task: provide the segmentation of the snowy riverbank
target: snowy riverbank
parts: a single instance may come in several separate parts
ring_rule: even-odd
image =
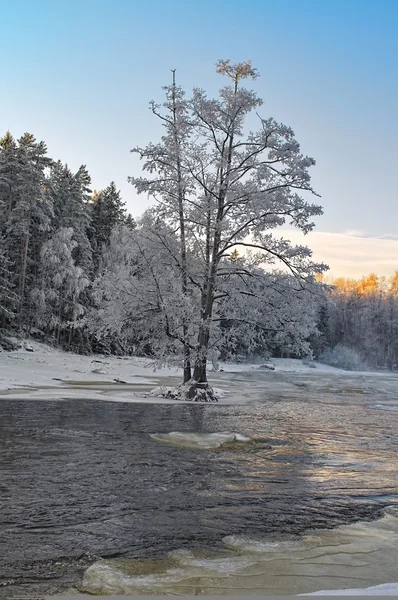
[[[151,394],[151,390],[160,386],[173,386],[181,382],[181,369],[165,366],[159,367],[153,360],[137,357],[124,357],[93,355],[85,356],[65,352],[41,343],[22,341],[22,348],[16,351],[0,353],[0,394],[8,397],[36,399],[86,398],[110,401],[161,403],[176,403],[176,401]],[[253,400],[256,396],[256,381],[260,375],[268,378],[269,390],[280,393],[294,388],[295,393],[317,387],[320,392],[368,393],[373,389],[384,390],[386,381],[398,383],[398,374],[374,372],[349,372],[315,362],[310,365],[298,359],[271,359],[263,364],[272,365],[272,371],[259,363],[220,363],[218,372],[209,372],[210,383],[217,389],[222,403],[233,403]],[[242,394],[240,375],[254,375],[245,386],[246,393]],[[379,407],[389,409],[388,405]]]

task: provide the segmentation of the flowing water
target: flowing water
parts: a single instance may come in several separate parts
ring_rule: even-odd
[[[83,399],[47,401],[0,398],[0,598],[59,593],[72,587],[93,593],[178,593],[183,594],[280,593],[300,593],[333,586],[358,587],[391,581],[389,559],[398,549],[398,519],[392,507],[380,521],[385,508],[398,503],[398,378],[393,376],[377,381],[354,375],[340,379],[259,373],[243,375],[220,374],[218,381],[255,398],[251,403],[230,405],[162,404],[132,404]],[[214,444],[215,436],[201,435],[231,431]]]

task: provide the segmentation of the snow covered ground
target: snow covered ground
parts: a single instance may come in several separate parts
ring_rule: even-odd
[[[179,383],[181,376],[181,370],[173,367],[159,367],[153,360],[139,357],[91,356],[84,356],[62,351],[38,342],[24,341],[22,349],[12,352],[0,352],[0,392],[9,391],[8,396],[36,398],[97,397],[108,400],[116,399],[126,401],[132,401],[132,391],[137,401],[159,402],[176,402],[173,400],[163,400],[154,396],[146,397],[147,393],[156,386]],[[301,360],[287,359],[276,359],[271,362],[278,372],[314,372],[311,368],[303,364]],[[221,363],[220,368],[223,372],[240,373],[259,369],[259,364],[230,364]],[[339,370],[323,365],[318,365],[324,373]]]
[[[177,403],[172,399],[166,399],[150,393],[152,389],[161,386],[174,386],[181,382],[181,369],[166,366],[160,367],[152,360],[138,357],[84,356],[64,352],[38,342],[26,341],[18,351],[0,353],[0,395],[15,398],[41,399],[86,398],[110,401],[160,403]],[[387,401],[378,402],[374,407],[383,410],[398,410],[395,402],[391,402],[391,391],[396,387],[398,396],[398,374],[374,372],[349,372],[315,362],[309,365],[298,359],[272,359],[263,363],[274,366],[273,371],[257,363],[219,363],[220,371],[215,373],[209,368],[209,379],[219,394],[221,403],[245,402],[256,398],[257,381],[261,375],[267,377],[267,388],[270,392],[299,394],[317,391],[332,393],[369,393],[375,390],[388,393]],[[263,381],[261,388],[263,394]]]

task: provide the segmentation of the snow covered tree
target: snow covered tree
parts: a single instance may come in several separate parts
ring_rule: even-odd
[[[73,251],[73,256],[77,266],[81,267],[87,275],[91,274],[93,269],[92,258],[92,250],[89,238],[89,233],[91,220],[89,204],[91,193],[89,186],[91,182],[90,176],[85,166],[81,166],[76,173],[72,173],[67,166],[58,161],[52,169],[48,184],[54,207],[53,229],[72,228],[74,238],[77,243]]]
[[[179,252],[173,254],[174,261],[178,255],[177,266],[180,272],[181,294],[186,300],[189,294],[188,288],[187,255],[187,240],[186,225],[187,221],[186,208],[186,198],[191,188],[191,183],[184,166],[189,148],[189,139],[193,129],[189,119],[189,109],[183,89],[176,85],[175,70],[173,70],[173,78],[172,85],[165,87],[166,98],[163,107],[166,111],[161,114],[159,105],[151,101],[151,109],[154,115],[161,120],[165,132],[160,143],[156,145],[152,144],[144,149],[137,148],[133,150],[145,160],[144,170],[158,173],[157,179],[149,181],[143,178],[128,178],[139,192],[149,192],[159,203],[159,214],[161,218],[165,218],[178,233],[179,245]],[[184,358],[183,377],[184,383],[190,382],[192,376],[191,365],[191,344],[189,338],[189,323],[184,314],[182,316]]]
[[[89,328],[99,338],[116,334],[122,340],[139,351],[151,354],[162,361],[169,359],[177,361],[184,360],[184,324],[191,315],[191,339],[195,334],[194,329],[195,301],[181,295],[181,282],[178,262],[170,259],[171,254],[178,255],[179,240],[168,227],[153,220],[153,215],[146,213],[134,230],[125,225],[116,227],[112,234],[109,246],[105,247],[102,258],[100,275],[94,283],[94,295],[96,305],[89,321]]]
[[[2,235],[0,238],[0,317],[3,329],[7,323],[11,321],[15,318],[15,314],[18,298],[13,289],[11,281],[10,260],[6,248],[5,239]]]
[[[398,269],[390,279],[389,284],[389,292],[390,294],[398,297]]]
[[[218,350],[224,358],[232,358],[237,354],[247,356],[265,355],[272,356],[311,356],[310,337],[317,335],[317,314],[319,295],[314,289],[314,285],[299,285],[293,276],[281,271],[265,272],[258,267],[254,268],[242,261],[241,270],[245,272],[243,277],[230,277],[223,282],[221,298],[215,302],[213,318],[213,333],[210,345]],[[219,328],[214,327],[219,323]]]
[[[186,296],[182,295],[178,257],[179,237],[156,218],[156,211],[147,211],[134,232],[125,227],[115,229],[103,254],[100,274],[93,286],[96,303],[87,320],[89,329],[102,344],[116,336],[125,346],[155,357],[163,362],[171,360],[174,364],[185,364],[185,345],[188,340],[190,350],[194,350],[200,326],[200,288],[191,285]],[[219,293],[215,301],[208,351],[212,361],[219,356],[225,359],[241,355],[249,357],[282,353],[295,356],[310,355],[309,337],[316,335],[316,324],[318,295],[314,294],[313,285],[298,283],[293,276],[283,272],[267,272],[252,263],[248,255],[224,260],[225,267],[231,269],[231,261],[236,270],[220,279]],[[189,251],[187,255],[187,271],[190,277],[200,271],[200,259]],[[190,323],[185,336],[184,323]]]
[[[3,224],[3,233],[6,239],[7,253],[10,263],[12,272],[11,279],[19,299],[18,306],[18,320],[20,328],[28,318],[28,298],[35,274],[35,269],[37,250],[43,234],[49,230],[52,216],[52,205],[50,199],[45,195],[46,169],[51,165],[51,160],[47,155],[47,150],[44,142],[37,142],[32,134],[26,133],[15,144],[10,134],[3,138],[0,155],[0,171],[2,172],[1,201],[5,210]]]
[[[272,232],[287,220],[306,234],[312,229],[311,216],[322,214],[321,206],[309,203],[300,193],[315,194],[310,183],[309,168],[315,164],[313,159],[303,155],[291,129],[271,119],[259,118],[259,131],[246,133],[246,118],[263,103],[255,93],[242,87],[240,82],[246,78],[257,78],[257,73],[249,62],[232,65],[229,61],[218,61],[217,70],[230,78],[231,84],[221,89],[219,98],[209,100],[203,90],[195,89],[191,100],[185,101],[181,90],[173,105],[173,91],[177,94],[175,87],[166,88],[166,102],[171,118],[160,114],[156,107],[152,110],[166,126],[166,133],[159,143],[135,150],[144,161],[143,169],[153,176],[129,179],[139,193],[145,192],[158,201],[157,216],[179,233],[180,243],[178,261],[181,273],[186,272],[186,296],[194,289],[200,293],[197,318],[198,326],[197,338],[191,352],[194,364],[192,377],[183,390],[187,399],[211,401],[215,397],[207,382],[206,366],[211,343],[214,311],[218,300],[224,296],[223,283],[229,277],[253,278],[253,273],[237,271],[226,264],[232,252],[252,249],[257,264],[272,268],[279,263],[293,274],[297,282],[314,283],[315,274],[326,270],[326,265],[312,263],[310,250],[304,246],[295,246]],[[184,265],[184,244],[199,260],[200,266],[190,273]],[[173,117],[174,107],[178,117],[176,126]]]
[[[9,318],[14,318],[17,298],[11,290],[15,287],[12,282],[13,276],[11,269],[11,260],[9,254],[9,246],[7,243],[7,226],[13,203],[13,195],[15,183],[15,173],[18,168],[17,145],[15,140],[9,130],[0,141],[0,271],[0,298],[1,325],[4,329]]]
[[[362,278],[357,286],[358,294],[363,296],[376,294],[380,289],[380,280],[375,273],[372,273],[366,277]]]
[[[20,177],[19,175],[20,167],[18,159],[18,147],[15,140],[9,130],[0,141],[0,224],[3,235],[6,231],[6,225],[11,213],[13,206],[13,197],[20,183]]]
[[[325,333],[328,347],[332,349],[338,347],[337,356],[347,349],[357,354],[362,363],[374,368],[382,368],[395,369],[398,365],[398,298],[395,290],[396,276],[392,276],[389,280],[372,274],[359,280],[339,278],[333,281],[333,289],[326,294],[326,302],[325,306],[328,323],[328,327]]]
[[[109,186],[103,190],[94,193],[91,199],[90,204],[91,220],[89,236],[93,252],[93,259],[95,267],[95,272],[97,272],[101,253],[103,246],[109,244],[112,230],[115,226],[126,222],[127,217],[126,213],[125,204],[122,200],[119,192],[116,188],[115,183],[111,182]]]
[[[67,332],[69,347],[72,339],[73,332],[79,318],[83,316],[85,309],[81,302],[81,295],[90,283],[82,268],[76,266],[73,256],[73,251],[77,246],[77,242],[73,239],[74,231],[72,227],[59,229],[41,248],[41,258],[37,286],[32,291],[32,300],[35,307],[35,324],[39,327],[43,327],[48,331],[54,333],[58,344],[61,340],[61,336]]]

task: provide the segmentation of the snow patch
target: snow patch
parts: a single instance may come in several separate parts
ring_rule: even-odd
[[[300,596],[322,596],[320,595],[346,596],[398,596],[398,583],[388,583],[366,588],[358,588],[354,589],[350,588],[341,590],[323,590],[307,594],[300,594]]]

